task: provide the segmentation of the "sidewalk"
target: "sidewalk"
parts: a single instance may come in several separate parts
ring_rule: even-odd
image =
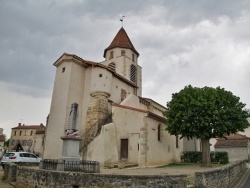
[[[102,169],[101,167],[100,172],[102,174],[109,174],[128,175],[159,175],[163,174],[172,175],[181,175],[186,174],[187,176],[187,181],[188,187],[194,187],[195,183],[195,172],[202,172],[207,171],[218,168],[220,167],[212,167],[214,168],[206,167],[201,167],[197,165],[193,165],[189,166],[179,166],[159,168],[154,167],[140,168],[137,167],[131,168],[117,169],[119,168],[106,169]]]

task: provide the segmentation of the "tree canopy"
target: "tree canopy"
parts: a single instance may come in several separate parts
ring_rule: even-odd
[[[171,101],[167,103],[167,110],[163,113],[167,118],[167,129],[171,135],[180,135],[189,139],[194,137],[201,138],[206,138],[206,139],[219,137],[223,137],[232,133],[236,133],[239,131],[244,131],[244,129],[248,127],[249,124],[247,118],[250,117],[248,111],[244,109],[245,105],[241,102],[239,97],[234,96],[231,92],[219,87],[215,88],[208,87],[200,88],[192,87],[190,84],[178,93],[173,93]]]
[[[181,135],[181,138],[186,137],[191,140],[194,137],[201,139],[202,147],[202,166],[211,166],[209,143],[210,138],[224,137],[232,133],[233,135],[239,131],[242,131],[249,126],[248,118],[250,117],[248,111],[244,109],[245,105],[244,103],[240,102],[240,98],[235,96],[231,92],[219,87],[215,88],[207,87],[199,88],[189,85],[177,93],[172,94],[172,100],[167,103],[167,109],[164,113],[164,115],[167,119],[167,128],[166,128],[171,135]]]

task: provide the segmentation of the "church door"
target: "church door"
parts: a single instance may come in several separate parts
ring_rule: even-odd
[[[128,158],[128,139],[121,139],[121,146],[120,159],[123,160],[127,160]]]

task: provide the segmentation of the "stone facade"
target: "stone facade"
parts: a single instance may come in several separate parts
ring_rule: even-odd
[[[87,131],[92,126],[99,120],[104,118],[108,116],[109,112],[108,111],[108,98],[110,95],[109,93],[103,92],[95,92],[90,95],[93,97],[92,100],[89,105],[87,112],[87,119],[86,123]]]

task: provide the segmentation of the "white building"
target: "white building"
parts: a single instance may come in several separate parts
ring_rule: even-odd
[[[183,144],[177,137],[169,135],[165,130],[165,119],[161,113],[167,109],[151,99],[142,97],[142,79],[141,68],[138,63],[139,54],[133,45],[123,27],[122,27],[117,34],[111,43],[104,51],[104,61],[99,63],[85,60],[75,55],[65,53],[53,64],[57,67],[50,111],[46,133],[45,146],[43,159],[60,159],[62,152],[62,145],[63,141],[60,139],[68,125],[69,114],[71,109],[71,104],[76,102],[78,105],[78,111],[77,128],[84,140],[81,144],[80,150],[81,158],[98,161],[102,164],[108,161],[115,162],[122,160],[142,166],[149,166],[169,163],[180,160],[180,153],[183,149]]]

